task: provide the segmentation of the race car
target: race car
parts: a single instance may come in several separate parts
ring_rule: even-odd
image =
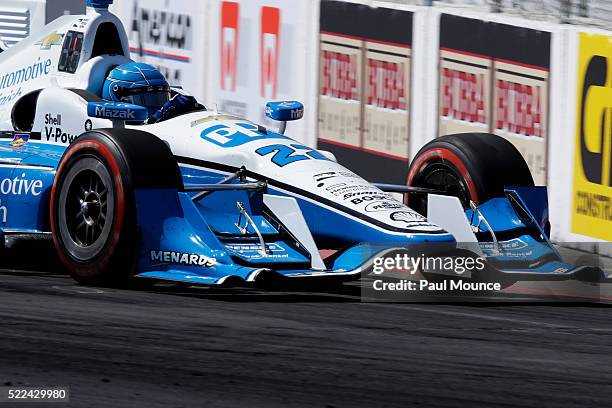
[[[406,186],[372,184],[339,164],[331,153],[310,148],[284,135],[286,122],[302,118],[303,104],[293,101],[269,102],[265,114],[280,123],[276,130],[207,108],[183,90],[169,87],[152,67],[130,61],[127,36],[120,20],[107,9],[112,0],[88,0],[86,15],[64,15],[0,55],[0,243],[46,239],[52,243],[67,272],[80,283],[115,285],[142,278],[210,285],[245,285],[270,281],[311,279],[340,281],[359,278],[376,258],[397,250],[438,252],[462,250],[487,258],[487,273],[501,275],[509,282],[528,278],[569,279],[586,274],[586,268],[564,263],[549,241],[546,188],[534,186],[528,167],[518,151],[507,141],[491,134],[464,134],[441,137],[424,146],[412,161]]]

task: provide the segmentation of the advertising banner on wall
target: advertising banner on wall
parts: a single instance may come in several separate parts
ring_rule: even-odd
[[[340,163],[373,181],[405,184],[408,169],[409,149],[409,121],[412,26],[413,12],[334,1],[322,1],[320,13],[320,43],[318,144],[319,148],[333,152]]]
[[[451,15],[442,13],[440,23],[440,75],[438,135],[443,135],[455,133],[478,132],[494,133],[505,138],[514,144],[523,155],[527,162],[537,185],[546,185],[547,149],[547,131],[550,58],[551,41],[549,32]]]
[[[134,60],[151,64],[159,68],[172,86],[181,86],[187,91],[201,98],[205,96],[206,78],[205,46],[206,42],[206,2],[195,0],[124,0],[113,3],[113,10],[122,20],[129,38],[131,56]]]
[[[209,60],[212,74],[213,99],[218,105],[220,111],[247,118],[259,124],[275,129],[279,125],[265,117],[265,104],[270,101],[287,100],[297,100],[305,103],[306,114],[316,107],[307,105],[307,91],[309,87],[306,76],[309,64],[315,65],[311,55],[309,60],[307,50],[309,35],[308,27],[309,21],[305,11],[312,7],[312,2],[305,0],[296,0],[289,2],[282,0],[252,0],[222,1],[216,0],[211,2],[212,30]],[[305,139],[305,119],[288,124],[288,135],[302,141]]]
[[[572,232],[596,238],[612,241],[612,36],[579,33],[578,69],[578,87],[576,95],[576,140],[575,144],[572,219]]]

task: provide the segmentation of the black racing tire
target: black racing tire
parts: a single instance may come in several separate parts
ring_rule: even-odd
[[[83,284],[107,286],[121,286],[127,283],[133,275],[138,251],[138,231],[136,211],[135,189],[165,188],[182,189],[182,181],[179,168],[169,148],[162,140],[151,134],[142,131],[126,129],[98,129],[81,134],[65,151],[59,163],[51,193],[50,204],[50,223],[56,253],[68,272],[74,279]]]
[[[470,201],[478,205],[492,198],[503,196],[505,188],[511,186],[533,186],[534,182],[527,164],[519,151],[507,140],[497,135],[484,133],[466,133],[442,136],[426,144],[416,155],[410,165],[407,180],[409,186],[432,188],[444,191],[459,198],[464,208],[469,208]],[[421,214],[426,215],[427,205],[427,197],[414,195],[410,197],[406,196],[406,203]]]

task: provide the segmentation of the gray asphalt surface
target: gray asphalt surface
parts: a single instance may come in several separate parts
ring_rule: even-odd
[[[195,289],[171,287],[135,290],[99,289],[80,286],[61,274],[0,270],[0,386],[70,386],[72,407],[481,407],[608,407],[612,398],[612,315],[608,306],[587,304],[532,305],[527,295],[518,304],[389,304],[360,302],[359,288],[351,285],[335,293]],[[22,402],[14,406],[36,406]]]

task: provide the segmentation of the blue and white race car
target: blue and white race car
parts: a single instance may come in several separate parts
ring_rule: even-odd
[[[336,162],[332,154],[307,147],[282,134],[240,118],[210,110],[180,89],[171,88],[153,67],[130,61],[127,36],[119,19],[107,10],[112,0],[89,0],[86,15],[64,16],[0,54],[0,241],[51,239],[64,268],[79,282],[87,284],[119,284],[138,277],[209,285],[258,283],[271,279],[355,279],[370,266],[374,258],[396,250],[451,251],[459,246],[487,259],[487,272],[511,282],[527,278],[568,279],[585,274],[585,269],[564,263],[548,240],[546,190],[535,186],[526,164],[516,149],[504,139],[486,133],[444,136],[423,147],[411,164],[408,186],[373,185]],[[269,102],[265,114],[281,123],[302,118],[303,106],[296,102]],[[334,254],[323,259],[321,250],[330,250]]]

